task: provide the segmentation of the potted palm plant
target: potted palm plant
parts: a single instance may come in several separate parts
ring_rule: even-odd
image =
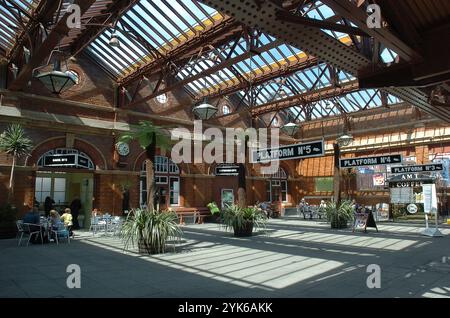
[[[8,203],[13,196],[14,186],[14,173],[16,165],[17,159],[20,157],[29,155],[32,148],[32,142],[25,134],[25,132],[21,125],[17,124],[11,124],[0,136],[0,151],[4,152],[12,157],[12,161],[10,175],[8,193]]]
[[[128,215],[123,225],[121,233],[124,244],[124,249],[128,250],[137,245],[140,253],[156,254],[165,252],[167,243],[171,239],[180,240],[182,236],[182,232],[177,222],[177,216],[175,212],[171,211],[159,211],[152,209],[133,209]]]
[[[325,212],[328,220],[331,224],[331,228],[346,228],[348,223],[348,222],[352,220],[354,216],[353,206],[352,201],[346,200],[341,202],[338,206],[334,200],[328,203],[325,209]]]
[[[146,156],[146,171],[147,205],[150,210],[154,209],[155,184],[154,179],[154,166],[156,150],[157,147],[165,150],[170,149],[171,141],[170,136],[167,131],[168,127],[162,127],[155,125],[149,121],[140,121],[138,126],[131,131],[123,134],[119,137],[119,141],[127,143],[131,142],[133,140],[137,140],[142,148],[145,150]]]
[[[258,208],[254,206],[241,208],[237,205],[233,205],[228,207],[221,212],[221,218],[222,222],[226,229],[233,228],[234,236],[239,237],[244,237],[251,236],[254,228],[265,228],[267,220],[266,215]]]

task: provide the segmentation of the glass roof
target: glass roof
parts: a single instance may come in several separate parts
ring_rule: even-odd
[[[120,41],[120,47],[113,47],[109,45],[109,41],[115,30],[111,28],[106,30],[87,47],[88,52],[94,56],[113,74],[117,77],[125,76],[142,65],[161,56],[179,46],[200,32],[204,31],[211,24],[224,19],[223,15],[212,9],[194,0],[140,0],[117,21],[116,33]]]
[[[343,71],[337,70],[307,54],[299,48],[284,44],[268,34],[253,29],[252,34],[243,33],[239,38],[217,47],[206,44],[199,55],[182,64],[176,61],[176,77],[180,80],[188,80],[185,88],[196,100],[228,90],[240,97],[249,106],[257,106],[315,90],[337,87],[349,82],[355,82],[356,78]],[[213,24],[219,24],[228,17],[196,0],[140,0],[119,19],[115,28],[108,28],[87,47],[87,51],[111,74],[118,79],[128,76],[144,65],[161,58],[187,41],[200,34]],[[287,110],[288,114],[301,121],[340,114],[401,102],[395,97],[388,94],[384,100],[379,90],[362,90],[342,96],[305,105],[295,105]],[[313,1],[294,10],[292,14],[297,14],[311,18],[331,22],[356,26],[334,14],[333,10],[319,1]],[[328,30],[321,30],[347,45],[354,47],[361,37]],[[388,64],[396,59],[396,54],[388,49],[382,49],[381,60]],[[270,76],[277,71],[281,74],[284,69],[298,66],[297,70],[284,77]],[[114,32],[120,40],[120,47],[114,47],[108,44]],[[254,84],[261,78],[269,78],[262,84]],[[224,67],[223,63],[233,60]],[[248,94],[249,86],[253,94]]]
[[[17,36],[22,30],[21,24],[27,24],[31,15],[39,0],[18,0],[10,1],[8,0],[0,6],[0,55],[5,55],[13,48]]]

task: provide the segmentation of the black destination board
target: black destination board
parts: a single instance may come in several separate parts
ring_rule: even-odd
[[[340,159],[340,168],[350,168],[363,166],[384,165],[393,164],[402,162],[402,157],[399,153],[395,155],[376,156],[370,157],[360,157],[344,159]]]
[[[218,176],[237,176],[239,172],[239,166],[234,165],[230,165],[228,166],[224,165],[222,166],[217,166],[215,169],[215,175]]]
[[[49,167],[69,167],[84,168],[89,169],[89,159],[81,155],[77,154],[55,154],[53,155],[46,155],[44,158],[44,166]]]
[[[277,148],[270,148],[253,151],[252,155],[252,159],[254,163],[259,162],[268,162],[276,160],[284,160],[315,157],[324,156],[324,145],[323,140],[319,141],[315,141],[306,143],[284,146]]]
[[[423,165],[417,165],[401,166],[391,167],[391,173],[395,174],[400,173],[405,173],[424,172],[443,171],[443,165],[441,164],[427,164]]]
[[[44,166],[52,167],[56,167],[73,166],[76,164],[76,155],[74,154],[66,154],[62,155],[58,154],[59,155],[48,155],[44,157]]]

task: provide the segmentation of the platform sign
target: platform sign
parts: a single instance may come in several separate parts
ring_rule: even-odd
[[[324,156],[324,144],[323,140],[305,143],[290,145],[274,148],[260,149],[252,152],[252,162],[256,163],[259,162],[268,162],[277,160],[301,159],[315,157]]]
[[[391,167],[391,173],[395,174],[400,173],[407,173],[426,172],[443,171],[443,165],[441,164],[427,164],[423,165],[415,165],[401,166]]]
[[[393,155],[376,156],[368,157],[360,157],[344,159],[340,159],[340,168],[351,168],[365,166],[386,165],[398,163],[402,163],[402,155],[398,154]]]

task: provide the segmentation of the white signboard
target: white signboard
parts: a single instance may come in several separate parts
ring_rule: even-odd
[[[435,184],[425,184],[423,185],[424,203],[424,212],[426,213],[430,213],[437,210],[437,203],[436,188]]]

